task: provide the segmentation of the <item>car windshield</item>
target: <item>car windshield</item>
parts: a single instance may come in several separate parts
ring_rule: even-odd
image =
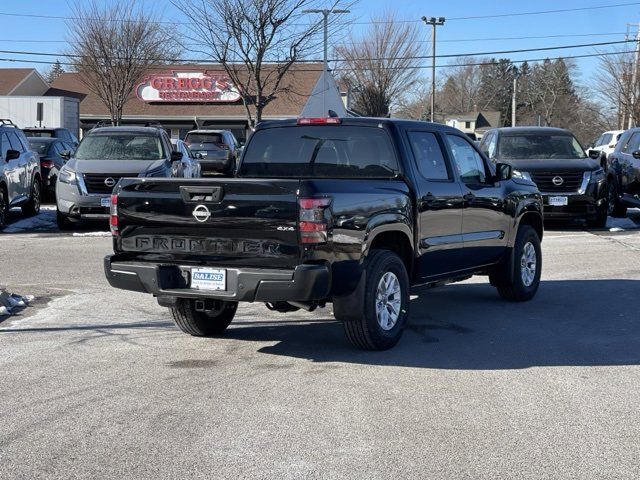
[[[31,137],[50,138],[54,138],[54,132],[52,131],[33,131],[25,130],[24,132],[27,137]]]
[[[158,160],[164,158],[162,143],[157,136],[119,133],[117,134],[102,134],[90,135],[84,138],[77,150],[75,156],[79,160]]]
[[[366,177],[375,178],[393,178],[398,172],[397,161],[388,136],[384,130],[376,127],[334,126],[297,126],[259,130],[253,135],[246,148],[240,172],[243,177],[308,177],[341,178]]]
[[[586,158],[585,153],[579,143],[572,135],[562,134],[536,134],[501,135],[499,143],[498,158],[508,160],[543,159],[581,159]]]
[[[49,142],[43,142],[31,141],[29,142],[31,150],[40,155],[46,155],[47,152],[51,143]]]

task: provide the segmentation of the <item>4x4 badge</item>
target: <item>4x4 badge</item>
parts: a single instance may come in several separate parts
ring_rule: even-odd
[[[202,223],[207,221],[211,216],[211,213],[208,208],[204,205],[197,205],[194,209],[192,213],[193,216],[196,220],[197,221]]]

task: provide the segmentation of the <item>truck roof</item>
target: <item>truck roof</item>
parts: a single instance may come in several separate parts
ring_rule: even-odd
[[[158,133],[159,129],[158,127],[151,127],[129,126],[112,126],[110,127],[102,127],[91,130],[88,134],[89,135],[108,133],[125,133],[156,134]]]
[[[381,124],[394,125],[407,129],[425,129],[425,127],[431,130],[435,130],[444,132],[461,133],[458,129],[442,124],[423,121],[393,118],[359,117],[346,117],[340,119],[340,125],[365,126],[377,126]],[[257,129],[295,126],[299,123],[297,118],[282,120],[273,120],[263,121],[258,124]]]
[[[494,129],[503,134],[553,134],[570,135],[574,135],[569,130],[555,127],[548,127],[526,126],[522,126],[518,127],[506,127]]]

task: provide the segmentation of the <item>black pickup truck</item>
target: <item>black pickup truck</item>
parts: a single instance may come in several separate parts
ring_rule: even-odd
[[[105,257],[106,279],[114,287],[153,294],[161,305],[169,307],[179,329],[196,336],[213,336],[225,330],[234,318],[238,302],[264,302],[272,311],[287,312],[302,309],[311,310],[331,302],[335,317],[342,322],[348,339],[357,347],[368,349],[388,349],[399,340],[409,315],[410,294],[434,286],[465,279],[474,274],[487,275],[502,297],[515,301],[531,300],[538,288],[541,270],[542,198],[534,183],[522,178],[512,178],[509,164],[492,165],[460,130],[432,123],[387,119],[329,117],[262,122],[251,137],[233,178],[179,179],[142,178],[121,180],[113,191],[111,225],[115,254]]]

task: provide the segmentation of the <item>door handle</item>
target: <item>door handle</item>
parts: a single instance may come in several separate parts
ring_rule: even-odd
[[[469,192],[462,196],[465,201],[472,201],[475,199],[475,195],[471,192]]]
[[[421,199],[423,202],[430,203],[434,201],[436,197],[430,192],[426,193]]]

